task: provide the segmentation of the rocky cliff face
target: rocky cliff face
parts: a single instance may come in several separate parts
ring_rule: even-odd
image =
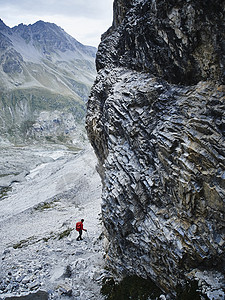
[[[54,24],[40,21],[28,26],[21,24],[12,28],[7,27],[0,19],[0,135],[13,141],[17,137],[34,138],[38,139],[42,138],[52,139],[57,136],[59,137],[58,141],[77,140],[78,132],[77,124],[84,120],[87,99],[96,74],[94,59],[95,61],[96,48],[83,45],[70,36],[61,28]],[[44,115],[47,119],[42,119]],[[83,133],[84,131],[84,121],[83,123]]]
[[[103,219],[109,244],[107,249],[109,265],[121,275],[135,274],[153,279],[162,289],[175,295],[177,287],[185,284],[192,280],[198,280],[199,288],[211,299],[223,299],[224,293],[220,288],[224,283],[224,202],[225,196],[224,105],[224,4],[220,1],[196,1],[130,0],[116,0],[114,4],[114,19],[112,27],[104,34],[97,55],[98,76],[92,90],[88,105],[87,126],[88,134],[99,160],[99,171],[103,182],[102,205]],[[206,289],[209,284],[214,285],[214,290]]]

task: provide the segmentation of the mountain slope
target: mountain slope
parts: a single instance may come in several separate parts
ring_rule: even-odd
[[[85,112],[85,103],[88,97],[90,89],[95,77],[95,64],[94,64],[96,49],[93,47],[83,45],[70,36],[62,29],[55,24],[39,21],[32,25],[25,25],[21,24],[12,28],[7,27],[0,19],[0,134],[11,140],[22,136],[33,137],[63,135],[74,132],[74,126],[83,119]],[[40,122],[40,114],[47,111],[48,115],[47,121],[48,126],[43,127],[43,120]],[[49,134],[49,127],[57,129]],[[66,123],[71,123],[71,118],[74,119],[72,127]],[[69,121],[65,119],[65,113],[69,115]],[[54,111],[54,117],[51,116]]]

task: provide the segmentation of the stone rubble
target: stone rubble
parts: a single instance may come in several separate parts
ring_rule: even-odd
[[[34,169],[19,183],[12,185],[12,191],[7,193],[7,197],[0,201],[0,211],[3,212],[3,207],[13,199],[15,208],[18,200],[21,204],[21,210],[17,215],[12,204],[10,213],[7,218],[0,218],[0,299],[15,299],[12,297],[29,297],[33,300],[38,299],[70,299],[80,300],[89,299],[102,299],[100,292],[102,279],[107,273],[104,269],[104,249],[101,234],[102,230],[100,200],[101,186],[100,179],[95,170],[95,157],[90,149],[75,155],[63,149],[58,149],[58,155],[55,148],[51,151],[36,150],[41,154],[55,157],[43,165],[39,166],[33,165]],[[85,227],[89,232],[83,234],[83,241],[76,242],[77,233],[74,229],[76,222],[83,217],[85,221]],[[64,180],[64,185],[55,189],[51,199],[46,199],[45,185],[51,190],[54,182],[63,176]],[[24,151],[24,160],[35,162],[34,156],[28,156],[28,147]],[[28,209],[23,210],[23,203],[25,199],[30,203]],[[31,195],[31,188],[33,192],[32,196],[35,200],[35,206]],[[42,203],[48,203],[53,205],[46,206]],[[8,148],[8,154],[14,149]],[[10,154],[7,160],[10,164]],[[36,162],[40,162],[37,157]]]

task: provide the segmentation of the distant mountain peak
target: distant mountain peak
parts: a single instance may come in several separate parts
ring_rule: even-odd
[[[11,29],[4,23],[4,22],[1,18],[0,21],[0,31],[5,30]]]
[[[6,26],[3,20],[0,18],[0,24],[4,24]]]
[[[11,135],[14,136],[22,134],[25,127],[27,133],[41,138],[53,134],[50,130],[53,130],[55,135],[65,140],[72,140],[77,131],[76,126],[76,122],[83,122],[86,106],[86,102],[90,93],[90,89],[96,76],[95,63],[96,48],[83,45],[67,33],[60,27],[53,23],[45,22],[40,20],[33,24],[26,25],[22,23],[12,28],[6,26],[2,20],[0,22],[0,88],[5,94],[0,95],[0,107],[6,105],[4,109],[0,111],[0,133],[9,136],[7,132],[14,128],[16,133]],[[46,118],[42,123],[43,115],[47,110]],[[60,121],[55,122],[55,113],[57,117]],[[13,110],[12,116],[7,114]],[[60,122],[60,126],[55,126]],[[49,124],[48,128],[44,125]],[[4,120],[4,125],[1,121]]]
[[[94,61],[97,49],[93,47],[84,45],[80,43],[74,38],[68,34],[60,27],[53,23],[45,22],[41,20],[38,21],[33,24],[26,25],[22,23],[12,28],[8,27],[4,23],[2,19],[0,22],[0,33],[1,37],[0,48],[0,62],[5,70],[12,70],[12,73],[17,73],[18,68],[16,66],[23,64],[26,69],[24,63],[29,61],[30,62],[36,63],[46,59],[55,64],[62,64],[63,61],[74,61],[76,65],[76,61],[80,60],[84,62],[94,64]],[[10,54],[15,52],[15,55]],[[22,72],[20,67],[20,73]]]
[[[66,52],[67,50],[71,51],[75,51],[95,58],[96,53],[97,49],[95,47],[89,46],[84,45],[77,41],[76,39],[65,32],[64,29],[54,23],[47,22],[40,20],[32,24],[26,25],[22,23],[12,28],[10,28],[5,25],[8,30],[10,30],[9,34],[14,33],[18,35],[24,39],[27,44],[32,41],[35,46],[42,50],[42,52],[47,54],[54,53],[58,51],[62,52]],[[2,28],[0,22],[0,32],[5,29],[2,24]]]

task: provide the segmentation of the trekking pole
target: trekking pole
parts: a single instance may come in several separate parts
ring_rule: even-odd
[[[89,242],[90,242],[90,240],[88,232],[86,231]]]

